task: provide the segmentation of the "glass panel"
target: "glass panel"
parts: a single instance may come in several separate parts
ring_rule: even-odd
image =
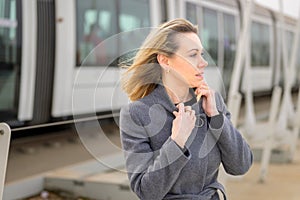
[[[129,31],[143,27],[150,27],[150,11],[149,0],[117,0],[113,1],[99,0],[77,0],[77,66],[80,66],[84,62],[84,66],[99,66],[116,65],[115,61],[118,59],[120,51],[122,51],[122,46],[126,46],[127,49],[130,44],[132,47],[132,39],[134,39],[134,44],[141,44],[144,39],[144,34],[130,34],[131,39],[126,36],[124,37],[117,37],[116,33]]]
[[[17,101],[17,86],[19,74],[20,64],[20,57],[18,53],[21,48],[19,38],[18,40],[19,23],[17,20],[17,0],[0,0],[0,111],[10,112],[14,112],[16,115]]]
[[[197,21],[197,6],[191,3],[187,2],[186,5],[186,9],[187,21],[188,19],[191,23],[195,24],[199,23]]]
[[[146,27],[150,27],[150,13],[149,4],[148,0],[122,0],[120,1],[120,5],[119,22],[120,32],[133,30],[137,28]]]
[[[257,66],[262,67],[268,67],[270,64],[270,27],[267,25],[260,23],[254,22],[252,23],[251,34],[251,60],[252,66],[257,67]]]
[[[293,45],[294,43],[295,35],[294,33],[290,31],[286,31],[286,44],[288,53],[288,57],[291,58],[292,54]],[[300,78],[299,80],[300,76],[299,78],[300,72],[299,74],[300,70],[300,57],[299,59],[300,54],[300,50],[298,48],[298,57],[296,61],[296,71],[295,69],[296,76],[296,84],[299,84]]]
[[[236,37],[237,39],[236,30],[236,24],[235,17],[232,15],[227,14],[223,14],[224,24],[224,65],[223,78],[225,85],[225,86],[228,90],[230,82],[234,63],[236,50]]]
[[[122,31],[122,37],[119,37],[120,43],[119,49],[122,55],[121,60],[123,62],[133,57],[137,51],[133,50],[139,48],[149,32],[151,30],[147,28],[146,30],[140,29],[138,28],[150,27],[150,17],[149,0],[120,0],[119,27],[121,33]],[[123,33],[127,31],[130,32]],[[126,63],[129,64],[131,63]]]
[[[114,55],[113,56],[113,51],[109,51],[110,48],[105,48],[103,44],[100,43],[111,36],[117,33],[116,18],[117,11],[116,10],[116,5],[115,1],[97,0],[77,0],[77,62],[77,66],[80,66],[84,60],[84,65],[94,66],[103,65],[107,65]]]
[[[217,12],[213,10],[206,8],[204,8],[203,11],[203,23],[202,38],[202,42],[204,47],[208,52],[213,59],[216,65],[218,62],[218,23]]]
[[[286,44],[288,48],[287,48],[288,50],[288,57],[291,57],[292,50],[293,49],[288,47],[292,47],[293,46],[294,38],[294,33],[290,31],[286,31]]]

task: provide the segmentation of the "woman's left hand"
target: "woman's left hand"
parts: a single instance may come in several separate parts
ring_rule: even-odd
[[[204,97],[203,99],[202,106],[207,116],[210,117],[214,116],[219,114],[219,113],[216,106],[215,95],[215,91],[209,88],[209,87],[205,81],[203,79],[200,84],[195,91],[195,93],[197,96],[198,97],[199,95]]]

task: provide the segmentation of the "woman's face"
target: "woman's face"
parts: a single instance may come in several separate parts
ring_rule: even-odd
[[[177,41],[179,47],[177,51],[173,56],[168,58],[168,63],[174,75],[178,79],[185,82],[190,87],[198,87],[204,79],[204,68],[208,65],[207,61],[203,59],[203,47],[201,42],[197,34],[192,32],[190,33],[181,33],[175,36],[175,40]]]

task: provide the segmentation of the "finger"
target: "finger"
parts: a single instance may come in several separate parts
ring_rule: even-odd
[[[199,86],[197,89],[196,87],[195,94],[198,95],[201,91],[202,90],[209,90],[210,88],[206,85],[203,85]]]
[[[195,112],[196,111],[193,110],[185,112],[186,115],[192,118],[195,116]]]
[[[192,121],[193,119],[193,124],[197,123],[196,122],[196,116],[193,116]]]
[[[202,97],[203,96],[204,96],[208,98],[209,96],[210,98],[210,91],[208,90],[201,90]]]
[[[203,85],[208,85],[205,79],[203,79],[200,83]]]
[[[176,117],[178,117],[179,113],[177,111],[173,111],[173,115]]]
[[[207,83],[205,81],[200,85],[204,87],[209,87]]]
[[[209,90],[211,89],[207,86],[203,86],[205,85],[201,86],[197,89],[202,90]]]
[[[180,114],[184,113],[184,104],[183,103],[179,103],[178,106],[179,112]]]
[[[193,117],[195,116],[195,111],[193,110],[189,111],[188,112],[191,117]]]
[[[195,116],[195,110],[191,110],[191,115],[194,116]]]
[[[212,89],[208,87],[202,86],[204,87],[199,88],[199,91],[203,93],[208,93],[206,92],[213,94],[216,92]]]
[[[209,86],[208,85],[204,79],[199,82],[197,87],[205,86]]]
[[[185,112],[193,110],[192,109],[192,107],[190,106],[185,106]]]
[[[199,93],[200,90],[202,86],[200,85],[195,89],[195,93]]]
[[[183,104],[184,107],[184,104],[182,103],[178,103],[176,106],[176,108],[180,109],[179,108],[179,104]]]

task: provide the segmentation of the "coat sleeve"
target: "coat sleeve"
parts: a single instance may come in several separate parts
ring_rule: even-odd
[[[191,157],[186,157],[182,151],[174,141],[169,137],[159,150],[153,151],[150,144],[150,139],[143,123],[144,116],[147,111],[144,106],[138,106],[132,102],[131,104],[121,110],[120,119],[120,130],[122,146],[125,156],[126,166],[131,188],[137,195],[141,199],[145,200],[162,199],[168,192],[177,179],[181,170],[186,164]]]
[[[249,146],[240,133],[232,124],[230,120],[231,115],[227,109],[225,104],[221,95],[217,93],[216,98],[217,108],[221,114],[221,118],[216,118],[216,120],[220,120],[223,122],[212,122],[210,123],[221,124],[221,126],[216,130],[214,126],[210,126],[211,132],[215,134],[215,138],[217,138],[217,144],[220,150],[221,154],[221,160],[223,165],[226,172],[232,175],[240,175],[244,174],[248,171],[251,166],[253,161],[253,157],[252,152]]]

